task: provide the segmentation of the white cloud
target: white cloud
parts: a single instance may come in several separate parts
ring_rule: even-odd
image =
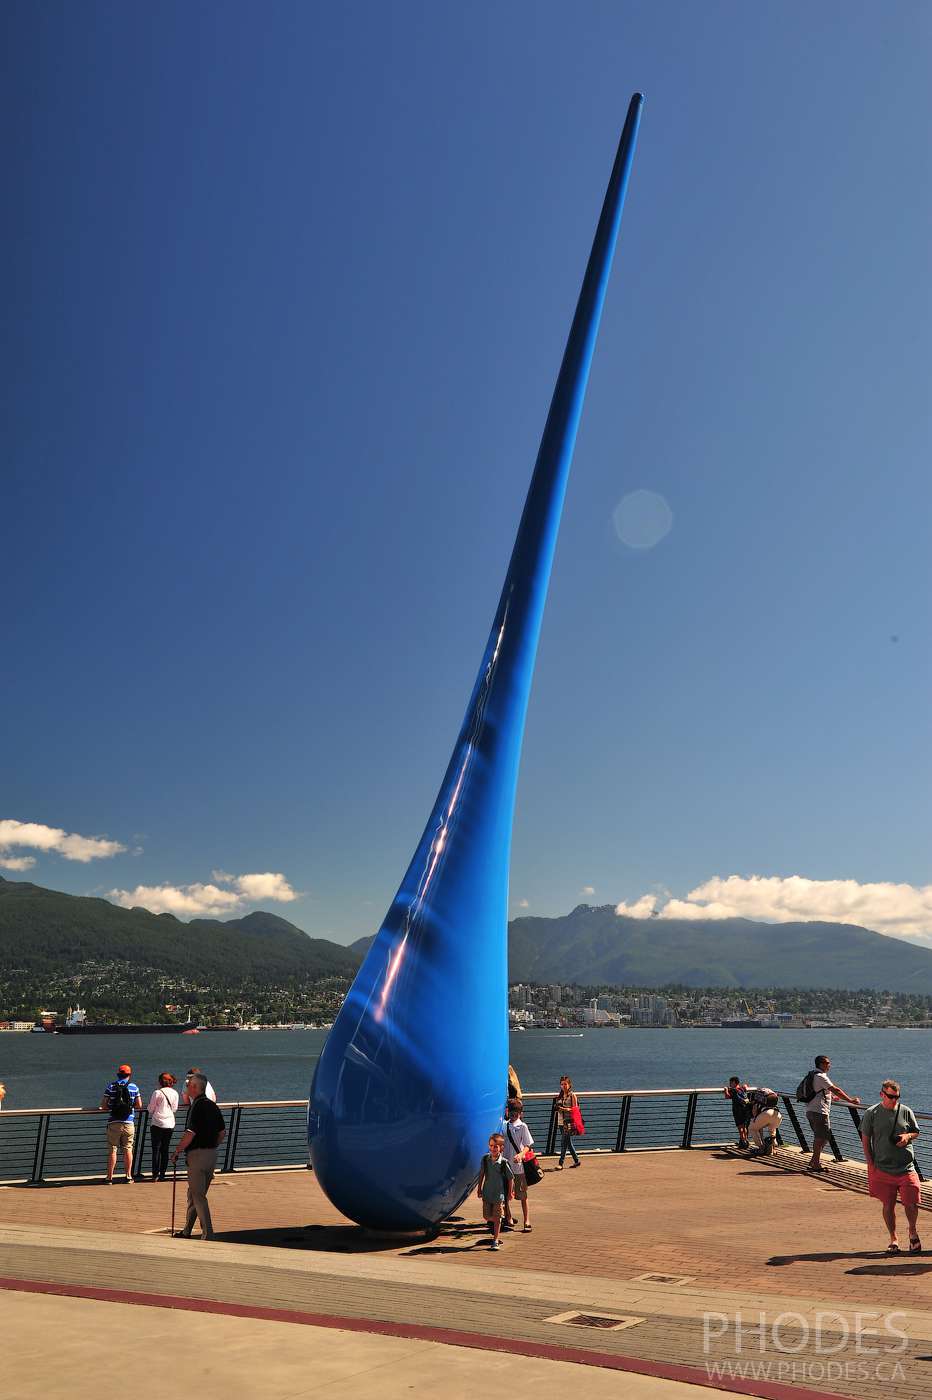
[[[787,877],[736,876],[715,877],[695,887],[682,899],[670,898],[658,908],[658,896],[644,895],[633,904],[619,903],[615,913],[642,918],[656,912],[657,917],[699,920],[738,917],[769,922],[823,921],[856,924],[893,937],[932,935],[932,885],[917,886],[887,882],[861,883],[854,880],[815,880],[796,875]]]
[[[265,872],[249,874],[232,878],[232,883],[244,900],[252,902],[267,900],[279,902],[292,902],[299,897],[286,878],[280,873]]]
[[[530,907],[529,900],[525,898],[518,901],[516,906],[521,909],[526,909]]]
[[[585,885],[580,891],[580,895],[587,896],[591,896],[595,894],[595,888],[590,885]]]
[[[36,863],[36,858],[29,856],[23,856],[19,857],[11,856],[6,857],[0,857],[0,868],[6,869],[12,871],[23,871],[32,868]]]
[[[643,919],[651,916],[655,911],[657,897],[653,895],[644,895],[632,904],[620,903],[616,906],[616,914]]]
[[[125,908],[142,907],[154,913],[171,913],[181,918],[212,916],[235,911],[242,901],[237,892],[222,889],[213,884],[196,883],[178,887],[167,885],[152,886],[138,885],[133,891],[116,889],[109,892],[108,898]]]
[[[24,822],[12,819],[2,819],[0,823],[0,853],[22,847],[47,852],[56,852],[66,859],[83,863],[87,863],[95,859],[111,857],[122,852],[126,849],[121,843],[98,837],[87,837],[38,823]],[[7,861],[28,859],[34,864],[34,857],[4,857],[4,868],[13,869],[30,868],[23,865],[9,865]]]
[[[133,890],[112,889],[107,897],[124,908],[142,907],[154,913],[170,913],[180,918],[209,917],[236,913],[244,904],[268,901],[290,902],[300,897],[283,874],[270,872],[246,874],[238,876],[215,870],[212,878],[218,883],[196,883],[180,886],[165,884],[154,886],[139,885]]]

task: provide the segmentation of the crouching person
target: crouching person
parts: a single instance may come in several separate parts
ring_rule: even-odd
[[[772,1155],[776,1140],[776,1135],[782,1120],[782,1115],[778,1110],[779,1097],[773,1090],[754,1090],[751,1098],[756,1112],[750,1123],[751,1139],[757,1152],[762,1155]]]

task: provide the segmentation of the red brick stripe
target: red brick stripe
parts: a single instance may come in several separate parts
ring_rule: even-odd
[[[710,1379],[704,1371],[689,1366],[651,1361],[582,1349],[421,1325],[331,1315],[187,1297],[49,1282],[0,1277],[0,1290],[13,1291],[206,1313],[241,1318],[304,1325],[417,1340],[591,1366],[644,1375],[769,1400],[839,1400],[839,1396],[764,1380],[722,1378]]]

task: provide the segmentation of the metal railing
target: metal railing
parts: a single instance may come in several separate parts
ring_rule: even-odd
[[[860,1136],[861,1118],[866,1106],[856,1106],[835,1100],[831,1116],[832,1127],[829,1134],[828,1147],[837,1163],[853,1158],[863,1161],[863,1149]],[[780,1094],[785,1110],[784,1126],[789,1123],[802,1151],[809,1151],[810,1147],[806,1134],[811,1132],[804,1107],[788,1094]],[[925,1142],[922,1136],[912,1143],[918,1176],[924,1181],[932,1172],[932,1143]],[[932,1114],[914,1111],[918,1122],[932,1122]]]
[[[46,1180],[83,1180],[104,1177],[108,1150],[104,1132],[107,1115],[94,1107],[11,1110],[0,1114],[0,1183],[40,1183]],[[307,1166],[307,1100],[281,1100],[220,1104],[226,1120],[226,1134],[218,1153],[218,1171],[297,1169]],[[148,1110],[137,1112],[131,1166],[135,1180],[151,1171]],[[180,1109],[171,1144],[176,1145],[185,1128],[185,1111]],[[116,1176],[123,1175],[122,1154],[118,1152]],[[179,1163],[179,1176],[183,1171],[183,1157]]]
[[[736,1139],[730,1104],[720,1086],[577,1092],[586,1128],[585,1135],[572,1137],[578,1153],[615,1153],[716,1147]],[[99,1179],[104,1176],[108,1150],[104,1134],[105,1114],[94,1108],[46,1108],[0,1112],[0,1184]],[[221,1103],[228,1131],[218,1154],[218,1170],[224,1172],[307,1168],[307,1100]],[[551,1093],[524,1094],[524,1117],[543,1156],[554,1156],[563,1144]],[[862,1161],[859,1109],[835,1102],[829,1148],[837,1162],[852,1157]],[[803,1108],[788,1094],[782,1093],[784,1138],[795,1138],[802,1150],[809,1151],[809,1127]],[[136,1179],[151,1171],[147,1110],[137,1114],[131,1172]],[[932,1145],[921,1138],[914,1145],[920,1176],[932,1176]],[[179,1113],[174,1144],[184,1130],[183,1113]],[[916,1113],[918,1119],[932,1122],[932,1114]]]
[[[714,1145],[730,1137],[730,1109],[719,1087],[660,1090],[604,1091],[579,1094],[586,1122],[586,1135],[573,1139],[578,1151],[635,1151]],[[106,1115],[94,1107],[11,1110],[0,1114],[0,1182],[26,1182],[38,1184],[45,1180],[94,1179],[104,1176],[108,1150],[103,1131]],[[218,1171],[225,1172],[307,1167],[306,1100],[221,1103],[228,1129],[218,1156]],[[550,1094],[527,1094],[525,1098],[525,1118],[536,1140],[550,1156],[559,1150],[557,1121]],[[151,1169],[147,1110],[137,1113],[131,1172],[136,1179]],[[184,1129],[183,1115],[179,1112],[175,1143]],[[118,1158],[117,1174],[122,1175],[122,1161]]]
[[[719,1145],[733,1137],[731,1109],[720,1087],[577,1092],[586,1132],[583,1136],[573,1135],[573,1142],[578,1152],[621,1152],[663,1150]],[[544,1144],[542,1155],[555,1155],[562,1148],[562,1135],[552,1093],[529,1093],[523,1095],[524,1117],[536,1142]]]

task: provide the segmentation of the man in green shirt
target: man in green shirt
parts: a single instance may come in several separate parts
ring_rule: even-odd
[[[909,1228],[909,1252],[918,1254],[923,1249],[917,1231],[918,1213],[921,1195],[921,1182],[916,1170],[912,1144],[919,1135],[919,1127],[913,1111],[900,1101],[900,1084],[888,1078],[883,1082],[880,1102],[867,1109],[861,1120],[861,1134],[868,1170],[869,1195],[881,1201],[883,1218],[890,1235],[889,1253],[899,1253],[895,1215],[897,1197],[903,1204]]]

